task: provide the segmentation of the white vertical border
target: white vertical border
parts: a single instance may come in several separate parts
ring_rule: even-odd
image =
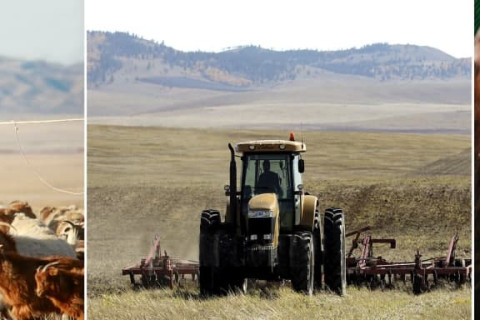
[[[88,238],[88,198],[87,187],[88,183],[87,166],[87,120],[88,118],[87,101],[87,39],[85,14],[87,10],[86,9],[86,4],[87,0],[82,0],[83,4],[83,39],[84,61],[84,130],[84,227],[85,231],[84,240],[84,305],[84,318],[88,320],[88,292],[87,288],[88,270],[88,262],[87,258],[88,252],[87,248]]]

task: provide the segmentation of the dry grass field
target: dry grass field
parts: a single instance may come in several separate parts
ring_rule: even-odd
[[[288,131],[177,129],[88,125],[88,319],[289,319],[296,318],[353,319],[366,315],[373,319],[469,319],[471,315],[471,286],[459,288],[446,284],[444,288],[415,297],[407,286],[391,291],[371,290],[348,287],[347,296],[342,298],[322,292],[310,297],[295,294],[288,288],[273,288],[267,292],[257,289],[244,296],[235,296],[201,299],[195,286],[166,290],[132,290],[128,278],[120,276],[122,268],[139,262],[147,254],[155,233],[160,236],[162,248],[175,257],[198,260],[199,213],[206,208],[224,209],[226,200],[223,194],[223,185],[228,183],[228,143],[254,139],[287,138]],[[412,260],[417,247],[426,258],[445,255],[449,238],[455,233],[459,233],[458,257],[471,257],[471,210],[470,135],[442,135],[304,131],[303,136],[307,144],[305,183],[307,191],[319,195],[321,209],[334,205],[344,208],[347,232],[369,224],[374,228],[372,235],[394,237],[399,242],[396,250],[379,249],[374,253],[395,260]]]

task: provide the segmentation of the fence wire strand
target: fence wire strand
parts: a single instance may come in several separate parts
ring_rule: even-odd
[[[39,124],[52,123],[69,122],[80,121],[84,121],[84,119],[82,118],[72,118],[68,119],[64,119],[44,120],[24,121],[13,121],[15,120],[7,121],[0,121],[0,125],[9,125],[28,124]]]
[[[46,180],[40,174],[31,163],[27,157],[25,153],[24,149],[21,143],[18,132],[19,131],[18,124],[38,124],[68,122],[81,121],[85,120],[81,118],[72,118],[70,119],[44,120],[26,121],[6,121],[0,122],[0,125],[13,125],[15,134],[16,142],[22,156],[22,157],[27,165],[29,167],[39,180],[42,183],[49,188],[57,192],[78,196],[83,196],[85,192],[75,192],[55,187]]]

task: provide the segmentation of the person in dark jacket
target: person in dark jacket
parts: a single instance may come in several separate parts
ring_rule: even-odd
[[[280,178],[278,174],[270,170],[270,160],[263,160],[263,172],[260,176],[257,183],[256,187],[259,193],[274,192],[280,197],[282,196],[283,192],[281,187],[281,183]]]

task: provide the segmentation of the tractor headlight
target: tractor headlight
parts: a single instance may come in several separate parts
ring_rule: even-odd
[[[271,210],[249,210],[248,213],[248,218],[269,218],[273,217],[273,211]]]

